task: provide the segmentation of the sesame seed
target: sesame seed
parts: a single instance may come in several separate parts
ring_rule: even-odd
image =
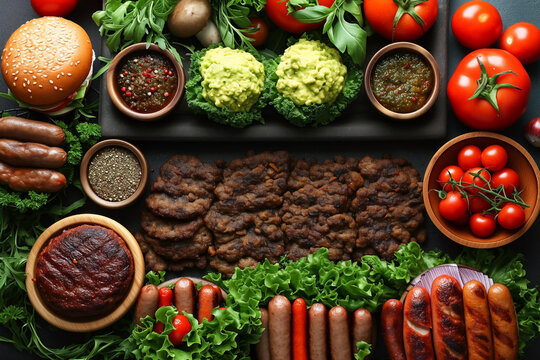
[[[31,89],[27,89],[28,92],[31,93],[32,93]]]
[[[49,83],[52,84],[54,83],[53,80],[49,80]]]
[[[58,90],[58,87],[56,86],[54,86],[54,90]]]

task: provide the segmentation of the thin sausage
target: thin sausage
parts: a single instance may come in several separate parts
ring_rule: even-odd
[[[269,321],[269,339],[271,358],[277,360],[291,360],[291,303],[285,296],[277,295],[268,303]]]
[[[0,139],[0,160],[14,166],[28,167],[45,168],[58,168],[64,165],[67,159],[67,155],[65,151],[58,147],[49,147],[49,146],[37,143],[22,142],[8,139]]]
[[[293,356],[293,360],[308,360],[307,332],[307,308],[305,300],[298,298],[293,302],[292,309],[292,328]]]
[[[463,288],[463,300],[467,340],[469,356],[469,360],[488,360],[493,359],[493,355],[491,325],[486,289],[482,283],[476,280],[473,280],[466,283]]]
[[[461,287],[456,279],[447,275],[441,275],[432,282],[431,298],[433,329],[433,339],[435,352],[437,359],[467,359],[467,347],[463,309],[462,291]]]
[[[320,303],[314,303],[310,308],[308,315],[309,315],[309,352],[311,360],[327,360],[327,333],[328,329],[327,322],[327,311],[325,306]]]
[[[12,167],[0,161],[0,183],[9,186],[12,190],[19,191],[28,191],[32,190],[40,192],[56,192],[62,189],[66,183],[66,177],[61,173],[53,170],[45,169],[21,168]]]
[[[180,314],[183,311],[190,314],[194,314],[195,310],[196,292],[196,288],[192,280],[187,278],[181,278],[176,281],[174,288],[174,304]]]
[[[348,316],[346,309],[341,306],[336,306],[329,310],[328,316],[329,318],[329,328],[330,348],[331,358],[334,360],[345,360],[352,359],[352,349],[350,339]]]
[[[218,295],[216,291],[213,286],[209,285],[203,285],[199,291],[198,300],[198,320],[201,324],[205,318],[209,321],[213,321],[213,317],[212,313],[213,309],[219,305],[218,299]]]
[[[372,345],[371,352],[373,354],[373,346],[372,342],[373,336],[373,319],[371,313],[367,309],[359,308],[353,314],[353,353],[359,352],[355,343],[363,341]]]
[[[398,300],[394,299],[390,299],[383,304],[381,315],[381,323],[383,339],[390,359],[393,360],[406,360],[404,349],[403,338],[403,304]]]
[[[426,289],[422,287],[416,286],[411,289],[407,295],[404,306],[403,335],[405,353],[407,359],[419,359],[430,360],[434,359],[434,353],[431,334],[432,323],[430,297]]]
[[[159,299],[158,290],[155,285],[150,284],[142,287],[137,301],[135,312],[135,324],[142,325],[139,319],[149,316],[155,319],[155,313],[158,308],[158,303]]]
[[[265,308],[261,308],[261,327],[264,329],[259,342],[255,347],[256,355],[258,360],[271,360],[270,354],[269,335],[268,325],[269,323],[269,316],[268,312]]]
[[[512,297],[507,287],[501,284],[493,284],[488,291],[488,300],[491,317],[495,359],[513,360],[518,358],[519,339],[518,324],[516,314]]]
[[[58,126],[44,122],[9,116],[9,117],[0,118],[0,137],[2,137],[24,141],[35,142],[52,146],[58,146],[65,140],[65,132]]]

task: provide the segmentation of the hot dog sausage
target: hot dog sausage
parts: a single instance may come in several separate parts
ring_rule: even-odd
[[[487,298],[487,293],[483,284],[475,280],[473,280],[466,283],[463,288],[463,300],[467,340],[469,356],[469,360],[486,360],[493,359],[491,324]]]
[[[292,337],[293,345],[293,360],[308,360],[307,333],[307,310],[306,303],[303,299],[299,298],[293,302],[292,309],[292,317],[293,339]]]
[[[205,285],[200,288],[198,298],[198,320],[201,324],[205,318],[209,321],[213,321],[213,317],[212,313],[213,309],[219,305],[218,299],[218,295],[216,291],[213,286],[209,285]]]
[[[429,293],[422,287],[416,286],[411,289],[407,295],[404,306],[403,335],[405,353],[407,359],[423,359],[425,360],[434,359],[434,354],[431,335],[432,322],[431,315],[431,309]]]
[[[462,289],[456,279],[447,275],[441,275],[432,282],[431,298],[433,329],[433,337],[435,353],[438,359],[467,359],[467,348],[463,310]]]
[[[268,312],[265,308],[261,308],[261,325],[264,329],[259,342],[255,347],[257,359],[260,360],[271,360],[270,354],[269,337],[269,332],[268,328],[269,320],[269,316]]]
[[[181,278],[176,281],[174,288],[174,304],[180,314],[184,311],[190,314],[194,314],[195,310],[196,288],[192,280],[187,278]]]
[[[314,303],[311,307],[308,314],[309,318],[309,352],[311,360],[327,360],[327,311],[325,305],[318,303]]]
[[[158,289],[158,308],[159,308],[167,306],[171,306],[173,303],[173,293],[171,289],[167,287],[162,287]],[[164,330],[164,323],[160,322],[156,322],[153,327],[153,331],[161,334]]]
[[[19,191],[28,191],[32,190],[40,192],[56,192],[62,189],[66,183],[66,179],[64,175],[54,170],[25,168],[14,168],[0,161],[0,183],[9,186],[12,190]]]
[[[330,348],[331,358],[334,360],[343,360],[352,359],[352,349],[350,339],[348,316],[346,309],[341,306],[331,308],[328,314],[329,320],[329,328]]]
[[[0,118],[0,137],[2,137],[24,141],[35,142],[52,146],[58,146],[64,141],[65,137],[64,131],[56,125],[38,121],[9,116],[9,117]]]
[[[63,149],[56,147],[51,147],[37,143],[25,143],[14,140],[6,139],[0,139],[0,160],[13,166],[47,168],[58,168],[64,165],[67,159],[67,154]]]
[[[403,304],[398,300],[394,299],[390,299],[383,304],[381,315],[381,322],[383,339],[389,356],[391,360],[406,360],[404,349],[403,340]]]
[[[370,312],[366,309],[358,308],[353,314],[353,351],[355,354],[358,350],[356,346],[357,342],[363,341],[369,344],[372,344],[373,334],[373,320]],[[372,348],[372,354],[373,352],[373,346]]]
[[[155,317],[155,313],[158,308],[158,303],[159,299],[158,290],[155,285],[150,284],[142,287],[137,301],[135,312],[135,324],[142,325],[139,319],[149,316],[153,318]]]
[[[509,360],[517,359],[518,355],[519,339],[518,327],[515,309],[512,297],[507,287],[501,284],[493,284],[488,291],[488,300],[492,323],[492,328],[494,348],[494,357],[496,360],[500,359]]]
[[[285,296],[277,295],[268,303],[269,321],[269,340],[271,357],[272,359],[291,360],[291,303]]]

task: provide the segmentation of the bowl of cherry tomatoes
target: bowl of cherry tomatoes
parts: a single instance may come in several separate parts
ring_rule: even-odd
[[[433,223],[445,236],[462,245],[477,248],[492,248],[505,245],[517,239],[527,231],[534,223],[540,210],[540,171],[533,158],[520,144],[505,136],[488,132],[470,132],[457,137],[444,144],[435,154],[428,165],[424,176],[423,189],[423,197],[426,210]]]

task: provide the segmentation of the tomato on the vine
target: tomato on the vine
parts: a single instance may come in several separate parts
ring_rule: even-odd
[[[482,237],[487,237],[491,235],[495,232],[496,226],[496,222],[493,215],[489,214],[475,213],[470,217],[469,222],[469,226],[471,231],[475,236]]]
[[[429,30],[434,23],[438,13],[438,0],[364,0],[364,13],[367,21],[374,31],[387,39],[394,41],[413,41],[421,37],[425,32]]]
[[[503,185],[506,196],[510,196],[514,191],[514,190],[519,188],[520,182],[520,178],[517,172],[509,168],[505,168],[493,174],[491,180],[493,188],[497,188],[501,185]]]
[[[461,184],[465,187],[468,193],[475,194],[480,190],[472,186],[474,185],[480,188],[487,188],[488,184],[491,179],[490,173],[486,170],[479,167],[475,167],[470,169],[466,171],[462,178]]]
[[[500,170],[504,168],[506,164],[508,159],[508,155],[506,150],[502,146],[498,145],[491,145],[487,147],[482,151],[481,158],[482,166],[490,171],[495,172]]]
[[[280,28],[290,33],[299,34],[317,29],[322,26],[325,22],[308,23],[304,23],[294,18],[293,14],[288,14],[288,10],[287,6],[288,0],[267,0],[265,7],[265,11],[269,18]],[[335,0],[319,0],[317,4],[331,8]]]
[[[503,207],[497,216],[497,220],[500,226],[508,230],[514,230],[522,226],[525,222],[525,212],[522,207],[516,204],[512,203],[506,203]]]
[[[511,125],[523,115],[528,104],[531,82],[528,74],[518,59],[508,52],[500,49],[480,49],[470,53],[460,62],[449,81],[447,87],[448,97],[454,112],[461,122],[474,129],[489,130],[501,130]]]
[[[512,25],[503,32],[500,42],[500,48],[505,50],[511,53],[519,59],[524,65],[537,61],[540,57],[540,29],[531,23],[521,22]]]
[[[502,20],[500,15],[496,8],[488,2],[480,0],[473,0],[461,5],[456,11],[452,17],[451,26],[453,34],[460,43],[466,47],[472,49],[477,49],[490,46],[499,38],[502,32]]]
[[[452,190],[452,186],[448,183],[451,177],[453,179],[457,182],[459,182],[464,173],[464,171],[459,167],[454,165],[450,165],[450,166],[445,167],[441,172],[438,178],[438,181],[441,185],[444,191],[450,191]]]
[[[458,164],[463,170],[467,170],[473,168],[481,166],[481,156],[482,152],[480,148],[474,145],[467,145],[460,150],[458,154]]]
[[[58,16],[63,17],[67,15],[73,11],[77,3],[77,0],[31,0],[31,5],[38,15],[43,16]]]
[[[460,192],[451,191],[446,194],[445,198],[440,201],[439,205],[439,209],[440,215],[444,218],[448,220],[454,221],[459,219],[463,217],[467,212],[467,201]]]
[[[250,18],[251,27],[246,29],[254,32],[244,32],[244,35],[249,38],[254,40],[250,43],[255,47],[259,47],[265,43],[269,33],[268,25],[264,19],[257,17]]]

